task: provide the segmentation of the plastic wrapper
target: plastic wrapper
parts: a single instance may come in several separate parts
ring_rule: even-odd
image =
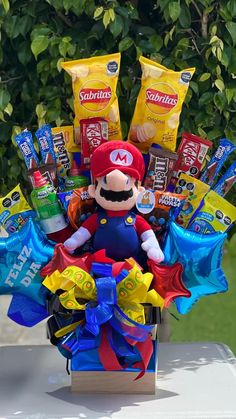
[[[211,191],[205,196],[203,204],[190,223],[189,229],[198,233],[205,234],[216,232],[223,232],[227,231],[236,219],[236,208],[222,197],[215,192]]]
[[[52,133],[53,145],[56,158],[57,170],[57,174],[59,178],[63,183],[68,175],[71,168],[72,162],[72,155],[69,149],[73,149],[74,131],[72,126],[64,126],[60,127],[56,127],[52,128]]]
[[[156,235],[159,239],[163,234],[166,230],[167,225],[170,220],[174,220],[179,213],[186,197],[185,195],[178,194],[170,192],[165,192],[155,191],[154,194],[155,200],[155,204],[153,209],[149,213],[143,214],[144,218],[148,221]]]
[[[142,69],[142,82],[129,132],[128,141],[137,146],[142,152],[147,153],[152,143],[156,143],[172,151],[175,151],[176,145],[177,132],[179,124],[179,119],[182,107],[189,85],[189,83],[195,70],[194,68],[185,69],[179,72],[176,72],[146,58],[140,56],[140,61]]]
[[[212,142],[210,141],[189,133],[183,133],[181,142],[179,147],[177,153],[179,157],[176,163],[173,176],[177,179],[181,173],[185,173],[191,176],[198,178],[203,164],[208,151],[212,146]]]
[[[55,157],[53,142],[51,129],[50,125],[43,124],[38,130],[37,130],[35,134],[38,140],[40,151],[42,158],[42,162],[45,164],[55,163],[56,159],[56,155]]]
[[[0,198],[0,224],[1,232],[0,237],[6,237],[10,234],[20,230],[23,225],[28,221],[30,217],[35,217],[35,213],[30,206],[26,200],[21,190],[20,185],[18,185],[4,197]]]
[[[84,220],[85,221],[93,212],[94,214],[95,208],[94,199],[89,196],[88,189],[87,187],[83,187],[75,190],[74,193],[69,202],[68,211],[68,217],[71,224],[73,228],[78,229]]]
[[[116,90],[118,79],[120,63],[120,53],[108,55],[66,62],[61,63],[62,68],[70,74],[72,78],[72,82],[74,97],[74,102],[75,118],[74,122],[75,130],[75,142],[77,145],[77,149],[72,151],[81,151],[80,126],[80,120],[90,118],[98,117],[105,119],[108,123],[108,140],[122,140],[121,131],[119,110]]]
[[[200,178],[201,181],[206,183],[211,186],[212,185],[213,185],[222,167],[230,154],[236,149],[236,145],[235,145],[227,139],[220,139],[220,144],[216,151],[212,157],[209,163],[202,174]]]
[[[19,147],[25,162],[27,169],[36,169],[39,165],[39,160],[36,152],[34,147],[33,140],[31,132],[27,131],[23,131],[15,137],[15,141],[16,143]]]
[[[161,191],[166,191],[171,179],[176,162],[178,158],[178,155],[169,151],[155,148],[151,148],[149,153],[150,157],[147,171],[144,182],[144,187],[148,189],[156,190]]]
[[[226,195],[233,186],[236,180],[236,162],[234,162],[225,173],[218,182],[213,189],[216,193],[223,197]]]
[[[187,227],[188,224],[195,212],[198,208],[202,200],[210,188],[208,185],[195,178],[183,173],[178,180],[175,190],[176,193],[182,194],[186,196],[185,202],[177,218],[176,217],[176,222],[183,227]]]

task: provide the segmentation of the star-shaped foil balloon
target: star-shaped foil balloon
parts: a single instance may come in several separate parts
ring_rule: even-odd
[[[92,263],[97,261],[101,263],[110,263],[114,262],[111,258],[106,257],[105,250],[101,250],[91,255],[91,254],[87,253],[82,256],[76,256],[69,253],[63,244],[57,244],[55,247],[54,254],[52,258],[48,264],[41,270],[41,275],[44,277],[51,275],[55,271],[63,272],[68,266],[75,266],[80,268],[89,273]]]
[[[40,274],[40,271],[45,264],[51,259],[54,249],[53,243],[49,241],[46,236],[40,229],[38,225],[30,219],[21,229],[20,231],[13,234],[9,237],[0,239],[0,294],[22,295],[33,300],[37,303],[43,305],[45,304],[45,290],[42,284],[43,279]]]
[[[227,291],[228,285],[223,271],[221,267],[222,257],[222,250],[227,234],[218,232],[206,235],[202,235],[185,229],[173,222],[171,222],[164,249],[165,261],[168,264],[173,264],[179,261],[183,266],[183,280],[186,287],[192,294],[189,298],[180,297],[175,300],[178,311],[182,314],[186,314],[191,309],[192,305],[198,301],[203,296]]]
[[[168,308],[172,301],[178,297],[190,297],[191,294],[189,290],[185,287],[182,279],[183,267],[180,262],[170,266],[164,265],[158,265],[153,261],[149,259],[148,264],[150,271],[154,276],[152,284],[153,288],[158,292],[165,301],[164,306]]]

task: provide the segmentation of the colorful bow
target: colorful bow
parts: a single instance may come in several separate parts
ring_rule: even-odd
[[[126,261],[125,266],[114,276],[112,264],[92,263],[90,274],[79,267],[73,266],[68,267],[62,272],[56,271],[45,278],[43,285],[55,294],[60,292],[59,299],[63,307],[68,310],[83,310],[85,314],[85,320],[74,323],[58,331],[56,336],[61,338],[59,348],[65,356],[72,357],[79,351],[98,348],[100,358],[105,369],[120,369],[126,367],[119,362],[121,356],[135,360],[133,364],[140,366],[143,374],[149,362],[152,352],[152,345],[149,334],[154,326],[145,324],[144,303],[150,304],[156,307],[163,307],[165,301],[154,289],[149,290],[153,277],[149,272],[144,274],[133,259]],[[108,366],[107,359],[108,352],[112,355],[113,361]],[[114,360],[114,353],[117,359]]]

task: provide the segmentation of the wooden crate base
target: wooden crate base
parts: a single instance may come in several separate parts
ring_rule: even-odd
[[[130,394],[155,394],[156,390],[156,372],[146,372],[144,376],[138,380],[134,381],[138,374],[137,372],[107,371],[72,371],[71,376],[72,382],[71,387],[72,391],[82,394],[88,393],[93,394],[91,393]]]

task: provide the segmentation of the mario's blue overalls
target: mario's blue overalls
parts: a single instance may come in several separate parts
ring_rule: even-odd
[[[129,211],[125,216],[109,217],[106,212],[103,211],[98,213],[97,223],[98,223],[97,229],[94,236],[93,245],[95,251],[103,249],[106,249],[107,256],[116,260],[123,260],[127,258],[132,257],[137,258],[141,250],[141,244],[137,233],[135,227],[136,216],[133,212]]]

